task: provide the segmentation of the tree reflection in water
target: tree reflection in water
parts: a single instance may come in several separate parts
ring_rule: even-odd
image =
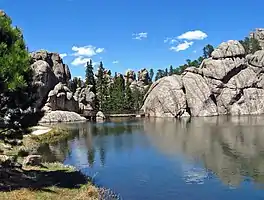
[[[100,166],[104,166],[107,161],[107,154],[111,151],[121,152],[134,149],[139,145],[142,147],[149,148],[150,143],[166,156],[174,157],[183,154],[185,159],[197,160],[201,162],[206,170],[212,172],[220,178],[222,182],[233,186],[237,186],[248,177],[256,183],[264,183],[264,134],[263,130],[264,124],[264,116],[246,116],[240,117],[222,116],[220,117],[194,118],[189,120],[183,119],[182,120],[170,119],[149,118],[138,120],[123,121],[100,123],[88,123],[70,124],[66,125],[72,132],[72,137],[53,144],[49,144],[42,146],[40,151],[44,154],[44,159],[49,160],[56,160],[63,161],[66,157],[70,155],[74,148],[78,148],[81,158],[86,157],[85,164],[93,168],[97,155]],[[140,135],[140,137],[135,137],[135,135]],[[143,139],[147,137],[147,142]]]

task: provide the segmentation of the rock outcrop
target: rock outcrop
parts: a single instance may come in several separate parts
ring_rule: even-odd
[[[264,50],[264,28],[259,28],[254,31],[256,32],[252,32],[250,35],[250,37],[254,38],[258,40],[260,45],[263,50]]]
[[[55,86],[57,84],[60,82],[66,84],[68,83],[71,78],[70,70],[69,69],[67,65],[63,64],[63,62],[58,53],[50,53],[46,51],[43,50],[35,52],[31,53],[31,57],[32,63],[31,68],[33,69],[34,73],[33,80],[38,89],[38,99],[35,106],[37,109],[41,109],[44,105],[47,99],[48,95],[48,94]]]
[[[142,108],[147,116],[166,117],[181,117],[190,115],[193,116],[212,116],[226,114],[237,115],[256,114],[260,114],[264,113],[264,50],[257,51],[252,55],[245,55],[245,51],[242,45],[237,41],[232,40],[223,43],[212,52],[212,57],[204,60],[199,68],[190,67],[186,69],[182,75],[175,75],[163,78],[154,83],[150,88],[144,99],[144,104]]]
[[[78,88],[74,94],[74,99],[78,101],[79,113],[85,114],[85,116],[87,116],[94,117],[96,114],[95,96],[94,92],[91,91],[92,86],[86,86],[88,87]]]
[[[47,101],[44,107],[43,108],[44,111],[51,111],[62,110],[66,111],[79,112],[79,109],[78,100],[74,98],[73,94],[68,87],[60,82],[54,88],[54,89],[49,92]]]
[[[95,95],[90,89],[92,88],[89,86],[87,87],[83,86],[77,89],[74,94],[69,87],[71,88],[72,83],[71,78],[71,74],[68,66],[64,64],[62,58],[56,53],[51,53],[43,50],[31,53],[31,57],[32,63],[31,67],[34,72],[33,81],[38,90],[38,94],[37,101],[34,107],[38,111],[40,110],[45,112],[44,116],[39,122],[50,122],[61,121],[65,122],[70,121],[81,121],[85,119],[76,113],[84,114],[84,111],[86,116],[95,117],[96,113],[95,108]],[[107,76],[109,74],[106,72]]]
[[[129,84],[130,82],[130,87],[132,91],[136,90],[136,89],[143,93],[143,92],[147,90],[147,89],[151,83],[151,82],[148,71],[144,68],[139,71],[138,72],[137,78],[136,80],[136,75],[134,71],[130,70],[127,71],[125,75],[125,80],[128,80]]]

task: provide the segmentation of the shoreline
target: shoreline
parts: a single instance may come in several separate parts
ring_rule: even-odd
[[[59,162],[49,163],[41,163],[35,166],[24,165],[24,162],[28,155],[37,155],[37,150],[42,144],[55,142],[69,136],[69,131],[56,127],[39,125],[29,128],[30,132],[28,135],[24,135],[23,141],[23,145],[11,148],[2,155],[10,158],[19,155],[15,163],[17,166],[22,165],[19,167],[0,167],[0,175],[1,179],[0,184],[0,199],[17,200],[22,199],[33,200],[37,198],[41,200],[48,199],[52,200],[61,199],[69,200],[76,199],[84,200],[88,199],[93,200],[110,199],[108,200],[121,199],[118,195],[114,194],[111,190],[96,185],[93,181],[91,177],[85,175],[73,166],[63,164]],[[48,180],[46,177],[47,174]]]

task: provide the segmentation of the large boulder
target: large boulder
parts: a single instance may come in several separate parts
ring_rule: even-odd
[[[245,56],[245,50],[241,43],[239,41],[233,40],[229,40],[229,41],[221,43],[212,53],[212,57],[213,59],[217,59],[233,57],[240,57]]]
[[[52,111],[50,112],[46,112],[44,116],[43,116],[39,122],[40,123],[47,123],[64,122],[71,122],[82,121],[86,121],[86,118],[85,118],[81,116],[75,112],[65,111]]]
[[[144,104],[143,109],[145,113],[147,116],[164,117],[173,117],[185,115],[187,111],[186,112],[187,107],[186,102],[186,97],[183,90],[183,85],[181,79],[181,77],[177,75],[172,75],[174,76],[170,76],[160,79],[153,84],[152,85],[149,90],[145,96]]]
[[[143,109],[146,115],[160,117],[178,117],[185,116],[187,112],[190,116],[210,116],[228,114],[233,115],[264,114],[264,75],[263,71],[264,63],[264,49],[249,55],[245,55],[245,51],[242,45],[237,41],[232,40],[221,44],[214,51],[211,58],[205,59],[202,63],[199,68],[190,67],[186,69],[182,75],[176,76],[165,77],[157,81],[151,86],[144,99]]]

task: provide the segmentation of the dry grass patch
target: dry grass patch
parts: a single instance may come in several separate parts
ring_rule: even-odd
[[[72,167],[63,165],[59,163],[44,163],[42,167],[27,167],[21,170],[17,169],[16,170],[12,169],[9,170],[5,169],[1,169],[0,178],[0,198],[2,200],[51,200],[94,200],[101,199],[98,188],[92,185],[90,181]]]

